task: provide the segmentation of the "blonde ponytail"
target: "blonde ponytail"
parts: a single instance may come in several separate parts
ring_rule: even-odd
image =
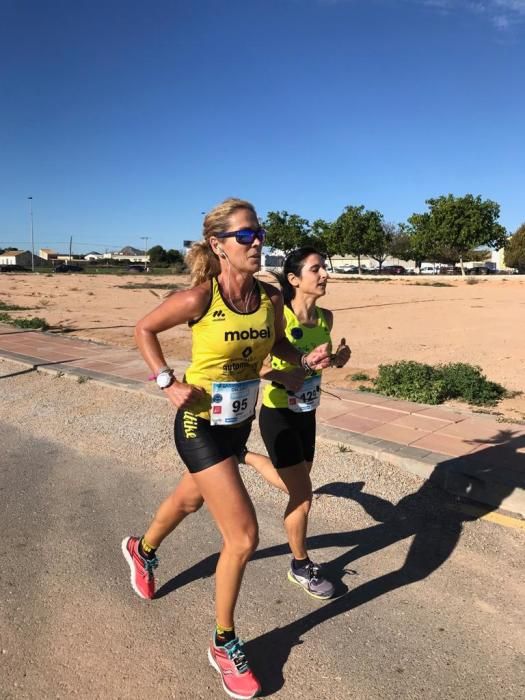
[[[207,240],[202,240],[192,244],[186,256],[186,263],[190,269],[191,281],[191,286],[194,287],[216,276],[220,273],[220,264],[218,258],[212,250]]]

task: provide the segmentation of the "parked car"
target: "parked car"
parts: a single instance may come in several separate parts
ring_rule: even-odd
[[[465,274],[468,275],[486,275],[493,274],[495,271],[488,267],[482,266],[479,267],[465,268]]]
[[[387,266],[383,266],[381,270],[381,274],[396,275],[400,275],[407,274],[407,269],[400,265],[389,265]]]
[[[54,268],[54,272],[62,273],[73,272],[82,272],[84,268],[78,265],[66,263],[63,263],[58,265]]]
[[[148,268],[143,265],[139,264],[131,264],[127,267],[127,271],[131,273],[144,273],[148,271]]]
[[[334,268],[334,272],[349,274],[353,274],[358,272],[358,267],[354,265],[348,264],[344,264],[342,265]]]

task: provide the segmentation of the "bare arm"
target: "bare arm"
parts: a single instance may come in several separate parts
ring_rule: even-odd
[[[294,346],[285,336],[285,325],[283,307],[283,299],[279,290],[271,285],[263,283],[266,290],[274,306],[275,316],[275,341],[272,350],[272,354],[289,363],[301,366],[301,360],[303,353]],[[327,343],[315,348],[306,355],[306,361],[311,369],[319,370],[328,367],[330,362],[330,355]]]
[[[142,356],[154,374],[158,374],[167,364],[158,339],[158,334],[169,329],[200,317],[208,304],[210,291],[208,284],[204,284],[189,290],[178,292],[170,296],[159,306],[139,321],[135,329],[135,339]],[[195,400],[201,397],[204,392],[201,388],[175,381],[171,386],[164,390],[172,402],[179,408],[187,407]]]

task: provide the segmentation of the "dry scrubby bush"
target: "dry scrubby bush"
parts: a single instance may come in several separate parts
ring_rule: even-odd
[[[380,365],[377,379],[373,380],[374,390],[385,395],[427,404],[439,404],[450,399],[459,399],[474,405],[494,405],[508,394],[503,385],[487,380],[480,367],[464,363],[452,363],[434,366],[411,361],[402,361],[388,365]]]
[[[23,318],[13,318],[6,313],[0,313],[0,322],[6,323],[20,328],[29,329],[36,329],[47,330],[49,327],[45,319],[37,317]]]

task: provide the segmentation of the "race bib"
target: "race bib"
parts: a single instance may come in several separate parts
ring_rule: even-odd
[[[260,381],[259,379],[236,382],[213,382],[211,391],[212,399],[210,411],[210,425],[234,425],[240,423],[249,418],[253,417],[257,400]]]
[[[293,411],[298,413],[311,411],[316,409],[320,403],[320,395],[321,375],[315,375],[306,379],[301,388],[297,393],[288,397],[288,408]]]

